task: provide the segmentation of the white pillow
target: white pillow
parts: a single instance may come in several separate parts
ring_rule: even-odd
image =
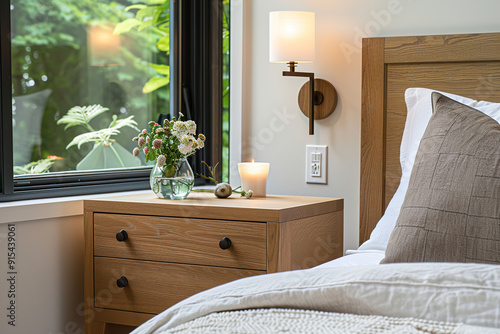
[[[432,113],[431,93],[436,91],[424,88],[408,88],[405,93],[405,99],[407,106],[407,116],[400,149],[400,162],[402,170],[402,175],[399,187],[390,202],[382,218],[381,218],[372,232],[369,239],[358,248],[359,251],[363,251],[378,250],[385,251],[391,233],[394,228],[403,201],[406,193],[411,172],[419,145],[424,133]],[[468,98],[444,92],[440,93],[454,100],[478,110],[500,122],[500,103],[495,103],[484,101],[478,101]],[[353,251],[348,251],[348,253],[353,253]]]

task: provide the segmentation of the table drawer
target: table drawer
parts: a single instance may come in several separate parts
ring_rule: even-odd
[[[213,287],[241,278],[265,273],[264,271],[260,271],[213,267],[194,265],[189,265],[120,259],[101,258],[95,257],[94,261],[95,273],[95,307],[155,314],[159,313],[178,302],[194,294]],[[123,276],[129,281],[127,286],[119,288],[116,281]]]
[[[266,270],[266,223],[257,223],[180,218],[169,218],[145,216],[110,214],[96,214],[94,216],[94,255],[99,256],[146,260],[227,267]],[[230,248],[221,249],[218,242],[225,237],[231,240]],[[116,234],[124,229],[129,237],[123,241],[117,241]]]

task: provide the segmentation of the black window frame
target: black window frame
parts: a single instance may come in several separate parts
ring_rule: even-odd
[[[179,111],[197,123],[199,131],[207,135],[206,146],[190,160],[195,174],[202,172],[201,160],[213,165],[222,160],[222,29],[223,6],[222,0],[170,0],[171,47],[170,62],[172,68],[170,89],[171,95],[170,109],[177,117]],[[11,24],[10,15],[10,0],[0,0],[0,114],[1,118],[0,131],[0,202],[31,199],[46,198],[149,189],[149,170],[101,171],[97,173],[87,172],[74,172],[63,175],[39,174],[35,177],[24,177],[14,180],[13,169],[12,104],[11,44],[10,39]],[[206,180],[197,177],[195,185],[206,184]]]

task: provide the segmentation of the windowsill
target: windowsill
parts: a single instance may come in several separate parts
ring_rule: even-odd
[[[83,215],[83,200],[118,196],[123,195],[144,194],[152,191],[148,189],[146,190],[87,195],[81,196],[73,196],[32,200],[5,202],[0,203],[0,224],[46,219],[66,217]],[[214,189],[214,186],[199,186],[194,189]]]
[[[139,190],[141,191],[120,192],[114,193],[96,194],[80,196],[73,196],[41,199],[20,201],[6,202],[0,203],[0,224],[35,220],[56,218],[83,215],[83,200],[130,194],[141,194],[152,190]]]

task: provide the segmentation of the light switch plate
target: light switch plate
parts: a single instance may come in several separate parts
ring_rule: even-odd
[[[306,183],[327,184],[327,173],[328,169],[327,162],[327,145],[306,145]]]

